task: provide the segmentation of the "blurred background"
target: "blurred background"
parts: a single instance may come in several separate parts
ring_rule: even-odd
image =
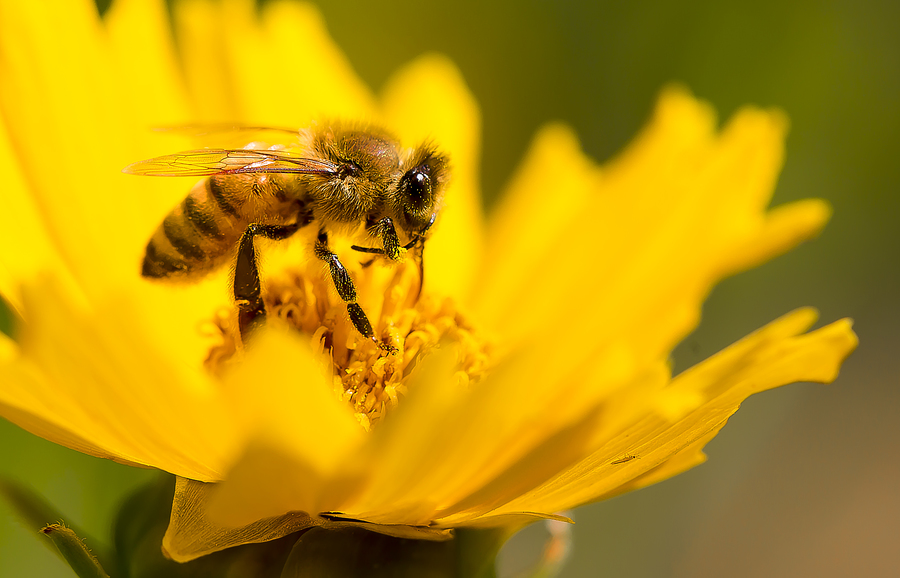
[[[743,103],[782,107],[791,118],[786,164],[772,204],[808,197],[829,199],[836,213],[821,237],[772,262],[719,284],[705,306],[703,324],[674,352],[676,370],[684,369],[791,309],[807,304],[818,307],[825,323],[846,316],[854,317],[861,344],[833,385],[798,384],[751,398],[707,449],[709,462],[685,474],[645,490],[575,510],[573,553],[561,576],[661,577],[900,576],[900,320],[900,161],[900,4],[891,1],[801,0],[574,2],[485,2],[466,0],[430,4],[401,0],[376,5],[362,0],[332,0],[320,6],[332,34],[364,80],[377,90],[394,70],[425,51],[448,54],[461,69],[481,107],[483,122],[482,185],[489,205],[498,196],[537,128],[552,119],[573,125],[587,153],[602,163],[623,147],[647,119],[661,86],[678,80],[715,106],[725,120]],[[29,482],[77,524],[103,537],[121,496],[152,477],[153,473],[83,456],[32,437],[4,421],[0,423],[0,474]],[[0,503],[0,576],[72,576],[70,571]]]

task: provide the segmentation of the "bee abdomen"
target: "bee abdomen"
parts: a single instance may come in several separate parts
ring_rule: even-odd
[[[236,218],[237,211],[211,179],[197,185],[179,206],[168,214],[147,245],[141,273],[144,277],[161,278],[199,275],[219,266],[228,260],[230,250],[236,241],[242,227]]]

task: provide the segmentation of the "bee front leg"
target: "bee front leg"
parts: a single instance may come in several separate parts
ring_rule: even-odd
[[[401,255],[401,248],[399,240],[393,221],[390,217],[385,217],[378,222],[377,227],[378,234],[381,238],[385,255],[392,260],[396,261],[400,259]]]
[[[250,334],[265,318],[266,312],[262,296],[261,285],[255,243],[255,237],[260,236],[275,240],[283,240],[295,233],[303,225],[300,222],[288,225],[265,225],[257,223],[251,223],[242,235],[239,242],[232,286],[235,304],[238,308],[238,325],[241,337],[245,342]]]
[[[339,259],[338,255],[331,251],[328,245],[328,237],[326,231],[320,231],[315,246],[315,255],[328,265],[331,277],[338,294],[346,304],[348,314],[353,325],[362,336],[377,342],[371,324],[363,310],[357,302],[357,292],[352,279],[344,266]]]

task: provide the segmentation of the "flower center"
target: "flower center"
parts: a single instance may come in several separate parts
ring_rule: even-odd
[[[380,345],[358,333],[348,319],[346,306],[330,285],[330,277],[315,265],[304,271],[295,270],[269,280],[263,295],[269,319],[277,319],[309,338],[314,351],[331,357],[335,394],[352,407],[360,424],[368,431],[399,403],[408,390],[408,381],[420,360],[440,347],[455,346],[457,351],[457,379],[464,385],[477,382],[490,367],[493,347],[465,318],[452,300],[424,293],[420,297],[418,267],[409,262],[389,266],[376,263],[366,266],[353,266],[351,273],[356,283],[361,305],[371,321]],[[210,349],[205,364],[211,372],[218,373],[234,356],[241,347],[234,320],[235,311],[223,310],[214,318],[215,333],[222,339]]]

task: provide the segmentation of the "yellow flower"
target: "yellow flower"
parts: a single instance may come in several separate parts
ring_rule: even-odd
[[[796,381],[830,382],[857,341],[846,319],[805,334],[817,317],[809,308],[790,313],[675,378],[669,373],[668,354],[698,323],[702,301],[716,280],[769,259],[817,233],[830,214],[824,201],[808,200],[766,210],[782,160],[786,120],[779,112],[744,107],[719,131],[711,108],[679,88],[665,90],[647,127],[618,158],[601,168],[583,155],[571,130],[554,124],[541,130],[502,201],[488,220],[481,216],[476,174],[479,142],[478,110],[455,67],[440,56],[424,56],[397,73],[378,98],[361,83],[328,37],[314,8],[291,2],[269,2],[258,16],[251,1],[186,1],[175,4],[176,53],[162,2],[117,0],[103,22],[97,19],[90,1],[39,3],[2,0],[0,9],[0,165],[4,214],[0,235],[0,292],[24,320],[17,340],[0,337],[0,414],[31,432],[84,453],[172,472],[179,481],[164,549],[179,562],[238,544],[269,540],[306,527],[356,525],[398,536],[443,539],[453,527],[515,525],[663,480],[704,461],[702,449],[749,394]],[[327,279],[300,240],[284,251],[270,246],[264,265],[272,321],[243,352],[230,325],[227,271],[187,286],[149,282],[139,276],[143,247],[166,213],[184,197],[191,182],[123,176],[120,168],[139,159],[194,147],[184,136],[148,131],[148,127],[218,122],[302,127],[322,118],[371,119],[411,145],[431,137],[453,158],[453,179],[425,256],[425,288],[418,302],[414,267],[350,266],[377,332],[400,350],[387,355],[353,332]],[[326,373],[316,349],[330,356]]]

